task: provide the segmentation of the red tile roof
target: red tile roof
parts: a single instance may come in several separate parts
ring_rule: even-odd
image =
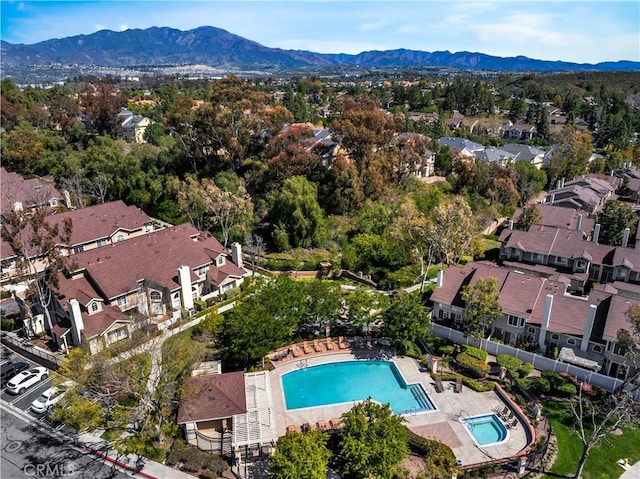
[[[14,172],[8,172],[4,167],[0,167],[1,212],[4,214],[12,211],[14,203],[21,202],[25,210],[31,207],[44,205],[48,205],[48,201],[53,198],[60,199],[61,195],[53,185],[51,180],[38,178],[26,179]]]
[[[90,250],[74,255],[74,261],[77,265],[77,270],[85,269],[95,283],[107,298],[114,298],[137,289],[139,280],[148,280],[173,290],[179,287],[178,276],[178,267],[186,264],[192,269],[211,264],[213,259],[221,254],[227,254],[224,248],[214,237],[199,231],[189,224],[183,224],[103,247]]]
[[[188,378],[184,384],[184,393],[183,400],[178,412],[177,423],[181,424],[209,420],[230,418],[235,415],[247,412],[244,376],[243,371],[193,377]]]
[[[122,200],[106,203],[53,215],[47,218],[47,222],[51,224],[58,224],[61,230],[66,219],[72,219],[72,231],[70,245],[76,245],[86,243],[113,236],[119,230],[131,231],[142,229],[145,224],[151,223],[151,219],[141,210],[134,206],[127,206]]]
[[[104,334],[115,322],[130,323],[134,322],[126,315],[115,306],[104,306],[102,311],[89,315],[85,313],[82,313],[82,317],[84,325],[83,334],[89,339],[99,335]]]
[[[580,211],[575,209],[545,204],[536,204],[537,207],[541,214],[542,219],[537,223],[543,225],[564,228],[575,230],[577,226],[578,219],[578,215],[582,214],[582,223],[580,231],[588,233],[594,230],[595,219],[589,218],[585,211]],[[512,220],[517,223],[523,211],[520,207],[513,215]]]
[[[616,341],[618,330],[623,329],[630,331],[631,326],[626,313],[631,306],[640,306],[640,301],[631,298],[620,296],[613,296],[610,303],[608,319],[605,325],[603,333],[603,339],[609,341]]]

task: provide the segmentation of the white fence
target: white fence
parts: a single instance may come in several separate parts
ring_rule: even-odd
[[[431,331],[435,336],[444,337],[456,343],[471,345],[485,350],[491,355],[506,354],[515,357],[525,362],[532,363],[535,369],[553,371],[559,373],[567,373],[575,377],[588,383],[601,388],[609,392],[613,392],[622,382],[621,380],[585,369],[579,367],[507,345],[483,339],[480,341],[470,337],[465,337],[462,332],[431,322]]]

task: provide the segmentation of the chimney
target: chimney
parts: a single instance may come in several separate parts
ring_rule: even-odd
[[[600,232],[600,224],[597,224],[596,222],[593,233],[592,240],[594,243],[598,243],[599,236]]]
[[[553,204],[555,200],[555,194],[550,194],[548,198],[548,203]]]
[[[565,177],[561,178],[560,183],[560,188],[564,188],[565,182],[565,178],[563,178]]]
[[[191,272],[190,268],[185,265],[181,265],[178,269],[179,277],[179,281],[181,286],[182,300],[182,307],[190,311],[194,309],[194,305],[192,293]]]
[[[71,200],[69,191],[65,190],[63,192],[64,201],[67,208],[72,208]]]
[[[545,304],[540,333],[538,341],[540,350],[543,351],[545,350],[546,342],[546,336],[550,318],[553,300],[553,294],[548,294],[545,300]]]
[[[577,217],[576,226],[576,230],[581,231],[582,226],[583,216],[582,214],[578,214]]]
[[[625,228],[622,241],[622,247],[627,247],[630,233],[630,228],[626,227],[628,228]]]
[[[561,181],[559,178],[556,183],[556,189],[560,189],[561,187]]]
[[[243,268],[243,264],[242,249],[241,245],[237,242],[235,242],[231,244],[232,259],[233,263],[237,265],[238,267]]]
[[[81,331],[84,330],[84,326],[79,302],[75,298],[71,298],[73,299],[68,300],[68,310],[71,323],[71,331],[73,343],[76,347],[77,346],[81,345]]]
[[[513,220],[509,220],[508,223],[508,228],[509,230],[513,230],[514,224]]]
[[[586,352],[591,334],[597,310],[597,305],[591,304],[588,311],[582,339],[580,347],[580,351]]]
[[[439,288],[442,287],[443,283],[444,272],[441,268],[437,273],[436,285],[438,289]]]

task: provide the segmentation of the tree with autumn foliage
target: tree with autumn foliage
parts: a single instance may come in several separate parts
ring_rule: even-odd
[[[580,175],[587,173],[588,169],[588,161],[593,151],[593,144],[591,134],[589,131],[583,132],[574,126],[565,126],[562,130],[555,135],[555,148],[552,150],[550,163],[546,173],[552,186],[559,178],[564,178],[569,181]]]
[[[242,237],[244,228],[251,220],[253,216],[253,204],[242,183],[239,184],[236,191],[231,191],[220,188],[211,178],[204,178],[199,180],[192,176],[187,176],[178,192],[178,203],[183,214],[187,215],[194,226],[201,230],[208,230],[216,225],[220,228],[223,239],[223,246],[227,246],[233,228],[243,230],[238,232],[238,236]]]
[[[318,169],[321,165],[319,155],[312,150],[314,135],[310,124],[294,124],[279,133],[270,140],[266,153],[270,174],[279,186],[287,179],[293,176],[304,176],[309,178],[314,170]]]

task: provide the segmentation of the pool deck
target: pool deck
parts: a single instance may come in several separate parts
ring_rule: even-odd
[[[422,370],[415,359],[401,356],[392,356],[376,350],[360,350],[345,349],[307,355],[283,361],[274,362],[275,369],[270,372],[270,378],[277,437],[284,435],[291,426],[299,430],[305,424],[315,427],[320,420],[329,425],[331,419],[338,418],[353,407],[353,403],[349,403],[292,410],[286,410],[280,376],[288,372],[310,366],[333,362],[356,360],[389,360],[395,363],[407,383],[421,383],[436,407],[435,411],[421,412],[404,416],[407,426],[414,432],[424,437],[434,438],[448,445],[452,450],[462,465],[481,463],[497,459],[515,456],[527,446],[527,436],[524,425],[520,422],[516,428],[508,430],[507,439],[502,443],[486,446],[477,446],[471,435],[460,421],[461,417],[477,416],[492,413],[494,408],[503,409],[506,404],[495,391],[478,393],[463,385],[461,394],[454,392],[454,382],[443,382],[444,392],[436,393],[433,380],[430,374]]]

